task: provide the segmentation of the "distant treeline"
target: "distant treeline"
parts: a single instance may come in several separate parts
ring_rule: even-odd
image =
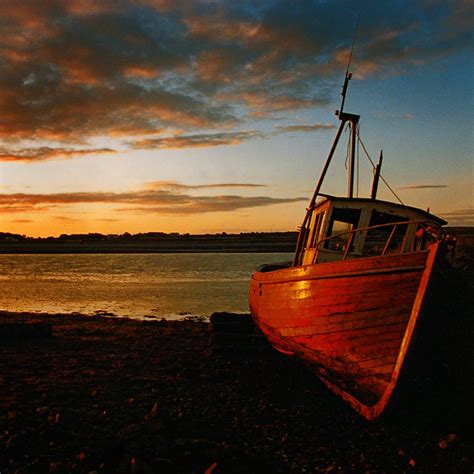
[[[0,233],[0,253],[142,253],[191,252],[293,252],[296,246],[297,232],[256,232],[233,234],[222,233],[216,234],[189,234],[154,232],[134,234],[127,233],[121,234],[102,234],[98,233],[78,234],[63,234],[58,237],[29,237],[24,235],[9,233]]]
[[[63,234],[58,237],[30,237],[18,234],[0,232],[0,254],[17,253],[161,253],[184,252],[294,252],[297,239],[297,232],[253,232],[234,234],[228,234],[224,232],[216,234],[189,234],[154,232],[132,234],[128,233],[118,234],[102,234],[98,233],[78,234]],[[474,227],[446,227],[445,232],[462,237],[469,237],[474,236]]]

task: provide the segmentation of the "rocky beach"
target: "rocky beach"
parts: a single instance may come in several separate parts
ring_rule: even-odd
[[[436,371],[438,380],[431,380],[428,393],[394,406],[388,414],[375,423],[367,422],[331,393],[304,366],[270,349],[258,335],[217,331],[212,324],[196,320],[143,322],[124,319],[70,315],[36,315],[3,313],[1,321],[51,323],[52,335],[42,334],[12,337],[1,341],[1,396],[0,469],[1,473],[138,472],[226,473],[233,472],[472,472],[472,400],[467,390],[468,374],[459,372],[459,368],[440,365]]]

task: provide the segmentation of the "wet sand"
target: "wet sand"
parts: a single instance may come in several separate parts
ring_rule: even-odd
[[[195,321],[174,322],[162,321],[141,322],[125,319],[63,315],[37,315],[2,313],[0,321],[39,321],[52,323],[53,336],[4,338],[0,343],[1,372],[0,407],[0,473],[81,472],[212,472],[216,473],[309,472],[472,472],[472,402],[467,391],[468,375],[450,366],[435,370],[437,380],[431,380],[428,395],[405,401],[375,423],[366,422],[326,388],[304,367],[272,350],[257,338],[245,339],[245,343],[217,346],[210,323]]]

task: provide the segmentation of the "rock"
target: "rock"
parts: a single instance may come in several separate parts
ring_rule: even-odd
[[[204,472],[204,474],[212,474],[217,467],[217,462],[213,462]]]
[[[224,312],[216,312],[210,315],[210,321],[212,325],[217,324],[224,323],[222,324],[229,323],[242,323],[253,324],[253,322],[250,314],[240,314]]]
[[[445,436],[444,436],[439,440],[438,445],[440,449],[444,449],[452,447],[457,444],[458,444],[459,440],[458,436],[454,433],[451,433]]]

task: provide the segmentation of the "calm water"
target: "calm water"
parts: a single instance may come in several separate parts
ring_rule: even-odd
[[[99,254],[75,255],[71,254],[53,255],[0,255],[0,310],[44,312],[77,312],[88,314],[107,312],[135,318],[154,317],[174,319],[186,316],[207,316],[215,311],[248,312],[248,288],[250,276],[255,267],[262,263],[290,260],[293,256],[288,253],[248,253],[242,254],[200,253],[196,254],[117,254],[109,255]]]

